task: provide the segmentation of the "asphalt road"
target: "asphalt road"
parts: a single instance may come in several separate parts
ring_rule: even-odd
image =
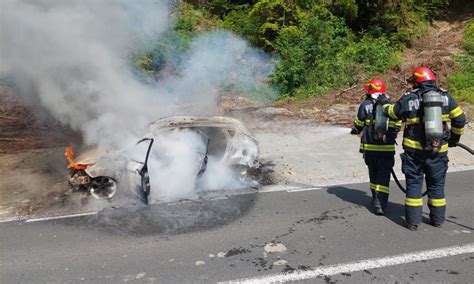
[[[469,283],[474,279],[472,248],[474,244],[474,171],[449,173],[447,185],[447,222],[443,228],[435,228],[423,223],[417,232],[408,231],[403,225],[403,195],[392,185],[388,213],[382,217],[373,215],[367,206],[370,202],[366,183],[298,191],[255,192],[197,202],[182,202],[156,205],[148,208],[113,209],[91,216],[32,222],[20,221],[0,223],[0,283],[36,282],[145,282],[178,283],[200,282],[205,283],[244,279],[259,283],[271,279],[279,279],[285,275],[298,275],[305,272],[304,282],[346,282],[355,283],[378,282],[427,282]],[[360,263],[357,269],[347,272],[347,263],[358,261],[375,264],[377,268],[364,269]],[[441,255],[459,245],[466,246],[472,250],[462,250],[451,257]],[[405,262],[394,266],[393,259],[402,254]],[[314,270],[335,271],[333,267],[342,268],[336,272],[318,275]],[[439,258],[429,259],[437,253]],[[261,278],[270,275],[277,278]]]

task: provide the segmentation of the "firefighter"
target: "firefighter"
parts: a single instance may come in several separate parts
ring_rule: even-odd
[[[436,227],[441,227],[445,219],[446,203],[444,187],[448,163],[448,147],[454,147],[463,133],[466,120],[465,115],[454,99],[444,89],[437,87],[435,74],[428,68],[424,67],[417,67],[408,81],[414,87],[394,104],[385,106],[385,112],[391,119],[402,119],[405,123],[403,143],[404,152],[402,155],[402,171],[406,176],[405,218],[407,228],[415,232],[422,220],[422,193],[423,177],[426,182],[428,194],[428,206],[430,210],[430,224]],[[449,128],[447,122],[450,122],[451,128]]]
[[[394,119],[388,119],[384,114],[383,106],[390,102],[390,98],[386,93],[386,87],[383,81],[378,79],[372,79],[364,87],[366,94],[365,99],[359,107],[357,115],[354,121],[354,126],[351,131],[351,134],[358,134],[362,132],[361,138],[360,151],[363,155],[364,161],[368,167],[370,183],[369,187],[372,193],[372,204],[375,215],[383,215],[388,202],[390,177],[391,171],[394,165],[395,145],[396,136],[401,126],[401,121]]]

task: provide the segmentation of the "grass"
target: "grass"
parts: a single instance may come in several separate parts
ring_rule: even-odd
[[[471,21],[468,25],[465,32],[463,46],[465,53],[460,55],[456,58],[456,67],[457,71],[449,76],[448,75],[448,80],[449,86],[451,93],[456,100],[470,104],[474,104],[474,21]]]

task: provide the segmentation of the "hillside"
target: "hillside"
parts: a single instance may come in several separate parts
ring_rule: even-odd
[[[464,34],[466,27],[470,21],[470,17],[465,16],[455,20],[434,21],[426,36],[414,39],[411,43],[411,47],[404,49],[402,53],[402,63],[395,68],[373,76],[384,80],[387,84],[389,93],[395,98],[400,97],[410,86],[405,83],[406,79],[410,74],[411,70],[417,66],[429,66],[436,72],[439,86],[449,89],[446,77],[456,71],[455,58],[464,52],[462,47]],[[356,107],[363,97],[363,84],[371,78],[367,77],[356,84],[331,91],[320,97],[305,99],[288,98],[275,102],[276,106],[288,109],[297,116],[305,118],[311,118],[321,122],[336,124],[348,125],[352,123],[352,115],[356,112]],[[474,107],[468,103],[462,103],[463,107],[468,114],[472,114]]]

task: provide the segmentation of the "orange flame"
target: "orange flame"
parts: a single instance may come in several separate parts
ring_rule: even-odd
[[[70,145],[69,146],[65,148],[65,152],[64,153],[66,157],[68,164],[67,169],[82,170],[84,170],[89,166],[94,164],[78,164],[74,159],[74,152],[73,147],[74,146]]]

